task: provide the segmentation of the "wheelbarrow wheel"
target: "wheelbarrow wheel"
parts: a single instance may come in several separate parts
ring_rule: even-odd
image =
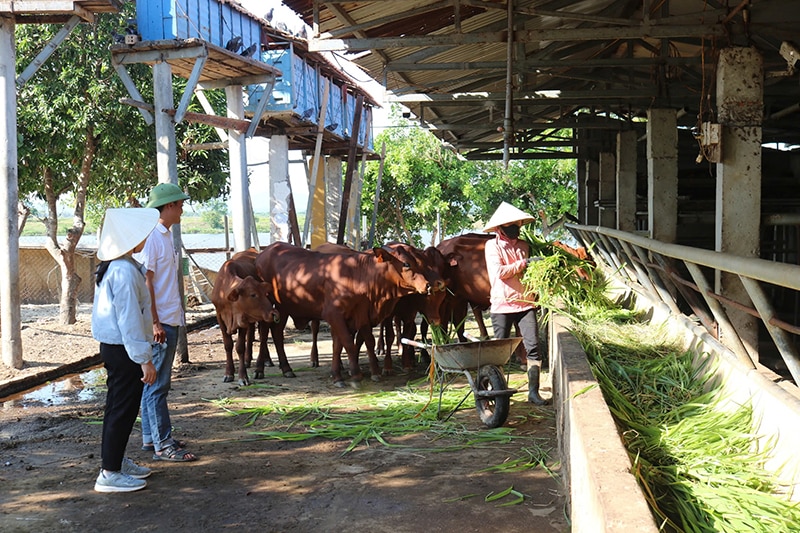
[[[484,424],[490,428],[494,428],[502,426],[506,420],[509,413],[510,397],[504,394],[489,396],[480,396],[476,394],[475,399],[476,409],[479,417]],[[480,368],[476,385],[479,391],[504,391],[507,387],[505,378],[502,372],[497,366],[489,365]]]

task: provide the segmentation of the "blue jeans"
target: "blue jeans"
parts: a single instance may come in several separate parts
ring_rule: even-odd
[[[153,362],[157,372],[156,380],[153,384],[144,386],[141,403],[141,420],[143,445],[153,444],[156,452],[172,444],[171,431],[172,427],[167,402],[167,396],[171,386],[171,373],[177,345],[178,335],[178,326],[162,325],[166,333],[166,343],[161,345],[153,345]]]

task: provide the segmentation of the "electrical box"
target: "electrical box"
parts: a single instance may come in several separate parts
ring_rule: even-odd
[[[722,133],[720,124],[706,122],[701,123],[700,139],[700,143],[703,149],[703,154],[708,161],[713,163],[717,163],[721,162],[722,156]]]

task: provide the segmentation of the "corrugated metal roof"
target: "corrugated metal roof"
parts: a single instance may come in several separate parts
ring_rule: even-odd
[[[764,141],[800,142],[793,117],[769,118],[773,112],[793,106],[800,96],[797,72],[788,76],[786,59],[780,54],[781,43],[796,38],[800,12],[792,0],[755,0],[736,2],[677,0],[515,0],[511,18],[514,35],[512,47],[514,158],[548,145],[533,142],[545,126],[569,123],[579,112],[620,119],[620,128],[629,127],[652,106],[682,109],[682,125],[695,126],[714,97],[716,54],[725,46],[754,46],[762,52],[766,72]],[[493,142],[495,150],[502,145],[506,88],[509,16],[506,1],[454,0],[435,2],[407,0],[318,1],[318,20],[314,20],[314,0],[284,0],[284,4],[299,14],[309,25],[317,24],[319,36],[311,36],[310,48],[344,53],[368,49],[355,62],[394,93],[424,124],[441,129],[436,133],[472,157],[480,157],[490,148],[480,143]],[[484,97],[456,98],[457,93],[486,93]]]

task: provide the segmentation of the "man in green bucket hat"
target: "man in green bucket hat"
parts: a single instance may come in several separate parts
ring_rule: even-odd
[[[188,195],[176,185],[171,183],[160,183],[151,190],[146,207],[159,209],[159,222],[147,239],[143,250],[134,257],[146,268],[146,282],[151,295],[152,307],[154,349],[153,360],[158,375],[154,384],[145,386],[142,397],[141,410],[143,450],[154,452],[153,460],[181,462],[194,461],[197,457],[186,449],[186,443],[172,438],[172,427],[167,402],[167,397],[171,383],[171,372],[177,345],[179,328],[185,324],[184,312],[180,295],[179,255],[174,246],[171,225],[180,223],[184,201],[189,199]]]

